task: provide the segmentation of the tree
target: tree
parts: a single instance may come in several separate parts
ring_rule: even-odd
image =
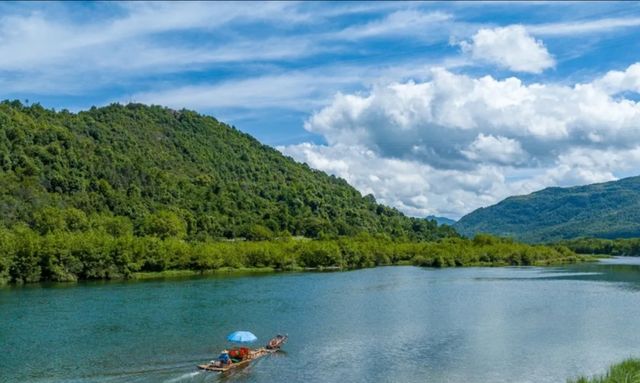
[[[164,239],[168,237],[185,238],[187,230],[184,220],[175,213],[167,210],[163,210],[149,215],[145,219],[143,225],[143,232],[148,235],[157,236]]]

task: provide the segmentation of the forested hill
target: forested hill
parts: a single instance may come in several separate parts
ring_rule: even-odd
[[[512,237],[520,240],[532,242],[542,242],[581,237],[613,238],[640,237],[640,177],[632,177],[617,181],[567,188],[549,188],[524,196],[510,197],[491,207],[479,209],[461,218],[453,227],[463,234],[470,235],[480,232]]]
[[[426,219],[430,220],[434,220],[440,225],[447,225],[451,226],[455,224],[456,221],[452,219],[445,217],[431,215],[426,217]]]
[[[372,196],[363,196],[343,180],[312,169],[289,158],[249,136],[212,118],[186,110],[177,111],[157,106],[115,104],[78,113],[47,110],[38,105],[26,106],[16,101],[0,103],[0,225],[8,228],[25,225],[44,235],[57,230],[72,231],[100,229],[118,235],[129,233],[138,236],[178,237],[193,240],[232,238],[264,239],[291,234],[309,237],[382,233],[414,240],[429,240],[456,234],[451,228],[438,228],[434,222],[406,217],[397,210],[378,204]]]

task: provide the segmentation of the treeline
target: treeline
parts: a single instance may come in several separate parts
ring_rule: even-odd
[[[581,254],[595,254],[619,256],[640,256],[640,238],[633,238],[617,239],[613,240],[609,239],[589,238],[580,238],[578,239],[561,241],[558,244],[569,248],[575,252]]]
[[[93,279],[115,279],[131,277],[135,272],[157,272],[169,270],[187,270],[204,271],[222,268],[269,267],[280,270],[291,270],[328,267],[344,269],[400,264],[436,267],[507,265],[541,265],[579,261],[584,259],[562,246],[532,246],[483,235],[472,239],[448,238],[433,242],[415,242],[395,241],[383,236],[360,235],[355,237],[314,240],[284,237],[268,241],[217,241],[189,242],[176,237],[143,236],[137,237],[127,233],[116,234],[109,232],[109,228],[96,228],[83,232],[58,231],[42,234],[26,226],[17,226],[10,230],[0,228],[0,281],[14,283],[48,281],[69,281]]]

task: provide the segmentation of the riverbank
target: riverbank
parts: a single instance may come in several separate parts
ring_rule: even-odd
[[[597,254],[607,256],[640,256],[640,238],[624,238],[614,239],[592,238],[577,238],[579,239],[566,240],[557,242],[556,244],[568,247],[573,251],[579,254]]]
[[[541,266],[590,261],[591,257],[576,254],[564,246],[529,245],[484,235],[477,236],[472,240],[461,238],[448,238],[432,242],[413,242],[365,235],[321,240],[301,240],[193,242],[172,238],[122,236],[118,237],[99,232],[77,233],[58,233],[51,235],[41,235],[25,230],[0,233],[0,281],[7,283],[24,283],[46,281],[71,282],[81,280],[112,279],[143,279],[166,275],[173,276],[194,275],[213,272],[258,271],[258,272],[320,270],[345,270],[387,265],[412,265],[428,267],[495,266]]]
[[[232,275],[237,276],[245,274],[246,275],[265,274],[278,272],[281,271],[271,267],[251,268],[230,268],[227,267],[218,269],[198,271],[192,270],[169,270],[154,272],[139,272],[133,273],[126,279],[139,280],[183,278],[198,276],[215,275]]]
[[[591,377],[581,377],[568,380],[567,383],[633,383],[640,382],[640,359],[628,359],[620,363],[611,366],[604,375]]]
[[[219,269],[198,271],[192,270],[168,270],[156,272],[137,272],[125,279],[138,280],[168,279],[181,278],[185,278],[199,276],[214,276],[227,275],[231,276],[254,275],[287,272],[332,272],[356,270],[352,268],[343,268],[336,266],[330,266],[324,267],[293,267],[286,269],[279,269],[271,267],[248,267],[236,268],[224,267]],[[540,262],[526,266],[533,266],[544,267],[559,266],[581,262],[597,262],[601,257],[594,256],[592,257],[580,257],[583,259],[577,260],[572,257],[564,259],[555,259],[551,261]],[[445,267],[507,267],[518,266],[503,262],[480,262],[457,266],[442,266]],[[399,262],[392,264],[382,264],[370,267],[387,266],[414,266],[415,262],[408,260]],[[433,266],[421,266],[424,267],[435,267]]]

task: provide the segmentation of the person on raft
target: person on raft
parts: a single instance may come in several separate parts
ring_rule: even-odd
[[[229,355],[229,353],[227,350],[223,350],[220,355],[219,354],[218,360],[221,364],[222,365],[229,365],[233,363]]]

